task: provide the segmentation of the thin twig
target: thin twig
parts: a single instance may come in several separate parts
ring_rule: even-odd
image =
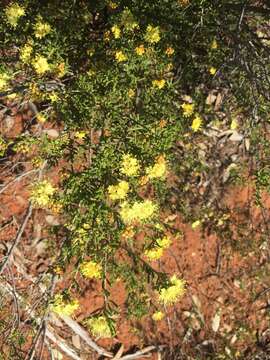
[[[146,354],[153,351],[154,350],[159,350],[164,347],[160,346],[149,346],[141,350],[134,353],[135,354],[126,355],[120,358],[119,360],[130,360],[137,359],[143,356],[145,357],[145,353]]]
[[[63,339],[59,336],[53,333],[53,329],[48,325],[48,326],[45,331],[45,335],[48,339],[54,343],[66,354],[71,358],[75,360],[81,360],[81,359],[74,350],[67,345],[64,339]],[[1,289],[4,290],[10,294],[13,294],[13,289],[11,285],[7,283],[3,284],[2,282],[1,284]],[[16,296],[19,302],[23,305],[26,310],[28,310],[29,306],[25,304],[25,302],[23,298],[17,293],[16,292]],[[33,313],[30,317],[36,322],[34,323],[40,324],[41,320],[40,318]]]
[[[99,346],[90,338],[88,334],[79,324],[69,317],[68,316],[60,315],[58,316],[77,334],[94,350],[100,355],[107,356],[105,357],[113,358],[113,354],[107,351]]]
[[[2,186],[4,187],[0,190],[0,194],[1,194],[5,191],[6,191],[7,188],[14,183],[20,180],[24,177],[30,175],[30,174],[35,173],[39,171],[39,169],[34,169],[32,170],[31,170],[22,174],[9,182],[5,185]]]
[[[30,217],[31,217],[32,213],[32,205],[30,204],[27,210],[23,221],[17,233],[16,237],[5,258],[0,268],[0,275],[2,274],[6,267],[10,259],[13,254],[14,250],[17,246],[21,238]]]
[[[55,275],[53,275],[51,279],[51,283],[50,287],[46,301],[45,308],[46,306],[46,310],[41,320],[40,325],[30,350],[29,350],[25,360],[33,360],[36,350],[36,345],[37,345],[43,333],[45,337],[46,328],[46,324],[48,319],[49,313],[49,302],[53,296],[55,285]]]

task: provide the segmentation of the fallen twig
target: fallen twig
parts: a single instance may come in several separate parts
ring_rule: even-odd
[[[107,351],[99,346],[90,338],[88,334],[79,324],[69,317],[67,316],[59,315],[60,318],[77,334],[94,350],[100,355],[107,356],[105,357],[113,358],[113,354]]]
[[[158,350],[164,347],[162,346],[149,346],[145,348],[134,353],[135,354],[126,355],[120,358],[119,360],[130,360],[137,359],[143,356],[145,357],[145,353],[146,354],[153,351],[154,350]]]
[[[0,191],[0,194],[2,194],[9,186],[18,181],[24,177],[29,175],[33,173],[35,173],[39,171],[39,169],[35,169],[31,170],[22,174],[9,182],[8,183],[3,185],[3,187]]]
[[[30,204],[26,212],[26,214],[22,223],[18,231],[15,239],[7,254],[4,259],[2,264],[0,267],[0,275],[2,274],[6,267],[10,259],[13,254],[14,249],[16,248],[21,238],[30,217],[31,217],[32,213],[32,205]]]
[[[55,343],[61,350],[73,359],[76,360],[81,360],[81,359],[74,350],[67,345],[64,339],[63,339],[58,335],[54,334],[51,326],[48,325],[45,332],[45,337],[46,337],[51,341]],[[6,282],[5,283],[5,284],[1,283],[1,289],[6,291],[7,292],[12,295],[14,294],[14,291],[11,285]],[[16,296],[19,302],[23,305],[26,310],[29,310],[29,306],[25,304],[25,302],[20,295],[16,292]],[[39,324],[41,323],[41,319],[33,313],[32,312],[31,317],[35,322],[35,323]]]

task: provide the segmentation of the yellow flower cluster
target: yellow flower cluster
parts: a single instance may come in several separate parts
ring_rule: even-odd
[[[124,181],[120,181],[117,185],[111,185],[108,187],[109,197],[112,200],[121,200],[125,199],[129,190],[129,186],[128,182]]]
[[[7,21],[11,26],[15,28],[17,26],[19,18],[25,15],[25,9],[17,3],[12,3],[5,9],[5,13],[7,20]]]
[[[8,86],[9,76],[8,74],[4,73],[0,73],[0,90],[6,90]]]
[[[30,61],[31,55],[33,51],[33,48],[31,44],[29,43],[25,44],[20,50],[20,60],[24,63],[28,63]]]
[[[162,248],[164,249],[168,248],[171,244],[172,241],[171,240],[168,236],[164,236],[163,238],[157,240],[157,245]]]
[[[137,176],[140,169],[140,165],[138,160],[134,157],[129,154],[125,154],[124,156],[123,154],[120,170],[121,173],[127,176]]]
[[[32,188],[30,199],[34,206],[41,207],[46,207],[50,204],[52,195],[54,194],[56,190],[49,181],[45,180],[43,180],[34,185],[33,190]]]
[[[115,9],[118,7],[118,4],[112,1],[109,1],[108,6],[112,9],[114,10]]]
[[[194,111],[194,104],[189,103],[185,103],[181,105],[181,107],[183,110],[183,115],[186,117],[188,117],[192,115]]]
[[[155,311],[157,312],[153,313],[152,318],[154,321],[161,321],[164,317],[165,316],[163,312],[161,311]]]
[[[84,277],[91,279],[94,278],[98,279],[101,278],[101,273],[102,269],[101,265],[93,261],[85,261],[87,262],[83,262],[80,267],[80,271]]]
[[[194,229],[196,229],[199,225],[200,227],[201,221],[199,220],[197,220],[193,222],[191,226],[193,230]]]
[[[154,215],[158,208],[156,204],[150,200],[146,200],[141,202],[136,202],[132,205],[131,205],[126,202],[122,203],[121,206],[120,215],[124,223],[128,224],[133,222],[135,221],[142,222],[154,216]]]
[[[122,62],[127,60],[127,56],[121,51],[117,51],[115,54],[115,58],[117,62]]]
[[[110,328],[104,316],[98,316],[100,317],[89,319],[87,322],[88,327],[90,331],[94,336],[102,338],[108,338],[112,336]]]
[[[176,303],[185,293],[186,291],[186,284],[185,280],[181,279],[180,279],[175,275],[173,275],[170,279],[171,286],[167,288],[162,288],[159,293],[158,296],[158,300],[165,305],[168,305]]]
[[[137,55],[142,56],[145,52],[145,48],[143,44],[141,45],[139,45],[139,46],[135,48],[135,51]]]
[[[41,123],[45,123],[47,120],[45,116],[41,113],[38,113],[36,116],[37,121]]]
[[[78,300],[74,300],[70,302],[65,302],[62,295],[61,294],[57,294],[51,307],[51,310],[57,314],[66,316],[70,316],[79,308],[79,304]]]
[[[47,23],[43,22],[42,20],[38,20],[36,24],[34,26],[34,33],[36,38],[40,39],[44,37],[51,32],[51,26]]]
[[[151,44],[156,43],[160,41],[160,34],[159,27],[153,27],[152,25],[148,25],[146,31],[145,37],[145,41],[151,43]]]
[[[157,89],[161,89],[166,85],[166,81],[163,79],[159,79],[161,80],[153,80],[152,82],[153,86],[159,88]]]
[[[135,91],[133,89],[129,89],[128,92],[128,96],[129,98],[133,98],[135,95]]]
[[[86,133],[85,131],[76,131],[74,135],[75,135],[76,138],[81,140],[85,138],[87,134]]]
[[[121,29],[116,25],[114,25],[111,29],[111,30],[113,34],[115,39],[116,39],[120,38],[121,34]]]
[[[157,241],[157,245],[153,248],[145,251],[144,254],[147,258],[151,261],[157,260],[161,258],[164,252],[164,250],[168,248],[171,244],[171,240],[169,237],[165,236],[161,239],[158,239]]]
[[[194,132],[198,132],[196,131],[200,130],[203,120],[202,119],[198,114],[193,120],[191,127],[191,128]]]
[[[154,261],[159,259],[163,256],[164,250],[163,248],[157,246],[152,249],[146,250],[144,253],[145,257],[150,261]]]
[[[37,74],[41,75],[50,70],[50,67],[46,58],[40,55],[39,55],[33,60],[32,64]]]
[[[146,171],[147,175],[149,179],[158,178],[164,178],[166,174],[167,167],[166,166],[166,160],[164,156],[159,156],[156,162],[153,166],[147,168]]]

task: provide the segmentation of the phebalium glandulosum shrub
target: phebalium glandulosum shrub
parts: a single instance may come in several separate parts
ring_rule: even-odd
[[[140,317],[148,312],[152,303],[170,305],[181,299],[189,287],[179,273],[169,276],[156,270],[152,265],[161,258],[171,245],[174,235],[164,219],[164,212],[170,210],[168,176],[176,168],[174,148],[178,141],[193,141],[207,126],[218,120],[214,110],[205,100],[211,88],[217,88],[223,80],[232,94],[230,106],[234,107],[238,101],[248,108],[253,105],[242,98],[242,91],[251,92],[246,80],[248,76],[240,63],[233,60],[237,46],[241,56],[245,55],[238,42],[248,42],[249,32],[234,36],[235,27],[239,18],[238,2],[229,7],[226,1],[189,0],[155,1],[128,0],[110,1],[45,1],[9,1],[0,10],[0,41],[1,53],[0,76],[0,94],[10,101],[29,101],[38,110],[32,121],[41,125],[49,121],[62,126],[58,138],[50,138],[45,134],[29,136],[28,145],[25,140],[9,145],[5,138],[0,140],[0,155],[3,156],[8,145],[15,151],[27,151],[32,145],[36,147],[35,167],[45,162],[50,166],[64,163],[64,171],[56,188],[47,178],[32,185],[30,200],[35,208],[48,208],[61,213],[64,220],[64,239],[59,257],[56,261],[57,268],[63,271],[71,261],[75,263],[73,274],[89,280],[96,279],[103,283],[104,308],[86,324],[94,335],[107,336],[113,333],[113,322],[118,310],[110,300],[109,284],[122,280],[126,288],[128,314]],[[57,293],[51,307],[55,313],[70,315],[80,306],[77,300]],[[202,166],[188,147],[181,164],[183,171],[200,171]],[[154,321],[161,320],[164,315],[160,309],[153,314]],[[137,236],[144,233],[144,242],[137,241]],[[182,190],[184,202],[186,186]]]

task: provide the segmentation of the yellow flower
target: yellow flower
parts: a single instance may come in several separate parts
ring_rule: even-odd
[[[160,34],[159,27],[154,27],[150,25],[148,25],[146,31],[145,37],[145,41],[151,43],[156,43],[160,41]]]
[[[174,275],[170,278],[171,287],[170,285],[168,288],[163,288],[159,291],[158,298],[159,302],[163,303],[165,305],[169,305],[175,303],[185,294],[186,290],[186,284],[185,280],[177,278],[177,277],[178,276]]]
[[[100,317],[90,319],[87,321],[87,325],[88,325],[90,331],[94,336],[102,338],[107,338],[112,336],[110,328],[105,317],[101,316],[98,316]]]
[[[171,244],[172,243],[171,239],[167,236],[165,236],[161,239],[158,239],[157,241],[157,245],[162,248],[164,249],[168,248]]]
[[[172,47],[168,47],[165,52],[167,56],[169,56],[173,55],[175,51],[174,50]]]
[[[145,52],[145,48],[143,44],[135,48],[135,51],[137,55],[142,56]]]
[[[153,80],[152,82],[153,86],[158,88],[161,89],[166,85],[166,81],[163,79],[159,79],[161,80]]]
[[[196,131],[200,130],[202,123],[203,122],[200,116],[197,115],[194,119],[192,123],[191,128],[194,132],[198,132]]]
[[[200,220],[196,220],[196,221],[192,223],[191,227],[193,228],[191,229],[196,229],[199,225],[200,227],[201,221]]]
[[[63,296],[64,295],[58,294],[57,294],[51,307],[51,310],[59,315],[70,316],[79,308],[79,304],[78,300],[73,300],[70,302],[69,303],[64,301]]]
[[[128,97],[131,98],[133,98],[135,95],[135,91],[133,89],[129,89],[128,93]]]
[[[211,49],[217,49],[218,45],[217,41],[215,40],[217,39],[214,39],[211,44]]]
[[[19,18],[25,15],[25,8],[21,6],[17,3],[12,3],[5,9],[5,13],[7,20],[7,21],[11,26],[15,28],[17,26]]]
[[[146,200],[141,202],[136,202],[132,205],[129,204],[125,202],[121,204],[121,206],[120,215],[123,221],[123,222],[128,224],[133,222],[134,221],[142,222],[153,217],[158,208],[157,205],[150,200]]]
[[[122,62],[127,60],[127,56],[121,51],[117,51],[115,54],[115,58],[117,61],[118,62]]]
[[[194,104],[186,103],[185,103],[181,105],[181,107],[183,110],[183,115],[186,117],[188,117],[192,115],[194,111]]]
[[[40,39],[44,37],[51,32],[51,27],[48,23],[44,22],[41,21],[43,20],[38,20],[36,24],[34,26],[34,33],[36,38]]]
[[[21,48],[20,53],[20,58],[23,63],[28,63],[31,57],[31,56],[33,49],[32,45],[28,43],[26,44]]]
[[[155,247],[152,249],[146,250],[144,253],[144,254],[150,261],[154,261],[160,259],[162,256],[164,252],[164,250],[160,247]]]
[[[88,262],[83,262],[80,267],[80,271],[84,277],[91,279],[94,278],[98,279],[101,278],[101,273],[102,269],[101,265],[95,262],[91,261],[86,261]]]
[[[139,161],[134,157],[129,154],[125,154],[124,156],[123,154],[121,165],[120,172],[125,175],[130,176],[137,176],[139,171],[140,167]]]
[[[46,118],[43,114],[40,113],[36,115],[36,117],[37,121],[41,123],[45,123],[47,119]]]
[[[218,70],[214,67],[210,67],[209,72],[211,75],[215,75],[217,71]]]
[[[8,101],[9,100],[13,100],[17,98],[16,97],[19,95],[16,93],[12,93],[8,95],[7,96]]]
[[[154,321],[161,321],[164,317],[165,316],[163,312],[159,311],[155,311],[157,312],[153,313],[152,318]]]
[[[115,9],[118,7],[118,4],[112,1],[111,0],[108,4],[109,7],[114,10]]]
[[[112,200],[122,200],[126,197],[129,190],[129,186],[128,182],[124,181],[120,181],[117,185],[111,185],[108,187],[109,197]]]
[[[49,93],[49,98],[51,101],[52,102],[57,102],[59,100],[59,96],[54,92],[53,91],[50,95]]]
[[[45,180],[44,180],[35,184],[32,189],[30,199],[34,206],[41,207],[46,207],[51,202],[51,198],[53,194],[54,194],[56,190],[49,181]]]
[[[37,74],[43,74],[49,70],[50,68],[49,64],[48,63],[46,58],[40,55],[38,55],[34,60],[32,64]]]
[[[233,130],[237,129],[238,125],[238,123],[236,119],[232,119],[230,127],[231,130]]]
[[[75,137],[78,139],[84,139],[86,135],[86,132],[84,131],[79,131],[75,132]]]
[[[150,261],[156,260],[161,258],[163,254],[165,249],[166,249],[171,245],[171,241],[169,237],[165,236],[163,238],[159,239],[155,242],[158,244],[151,249],[145,251],[144,254]]]
[[[8,87],[8,82],[10,78],[8,74],[4,73],[0,73],[0,90],[6,90]]]
[[[116,25],[114,25],[111,29],[111,30],[113,34],[115,39],[116,39],[120,38],[121,34],[121,32],[120,28]]]
[[[166,174],[166,161],[164,156],[160,156],[157,160],[157,161],[152,167],[148,167],[146,170],[146,173],[149,178],[149,179],[158,178],[164,178]]]

